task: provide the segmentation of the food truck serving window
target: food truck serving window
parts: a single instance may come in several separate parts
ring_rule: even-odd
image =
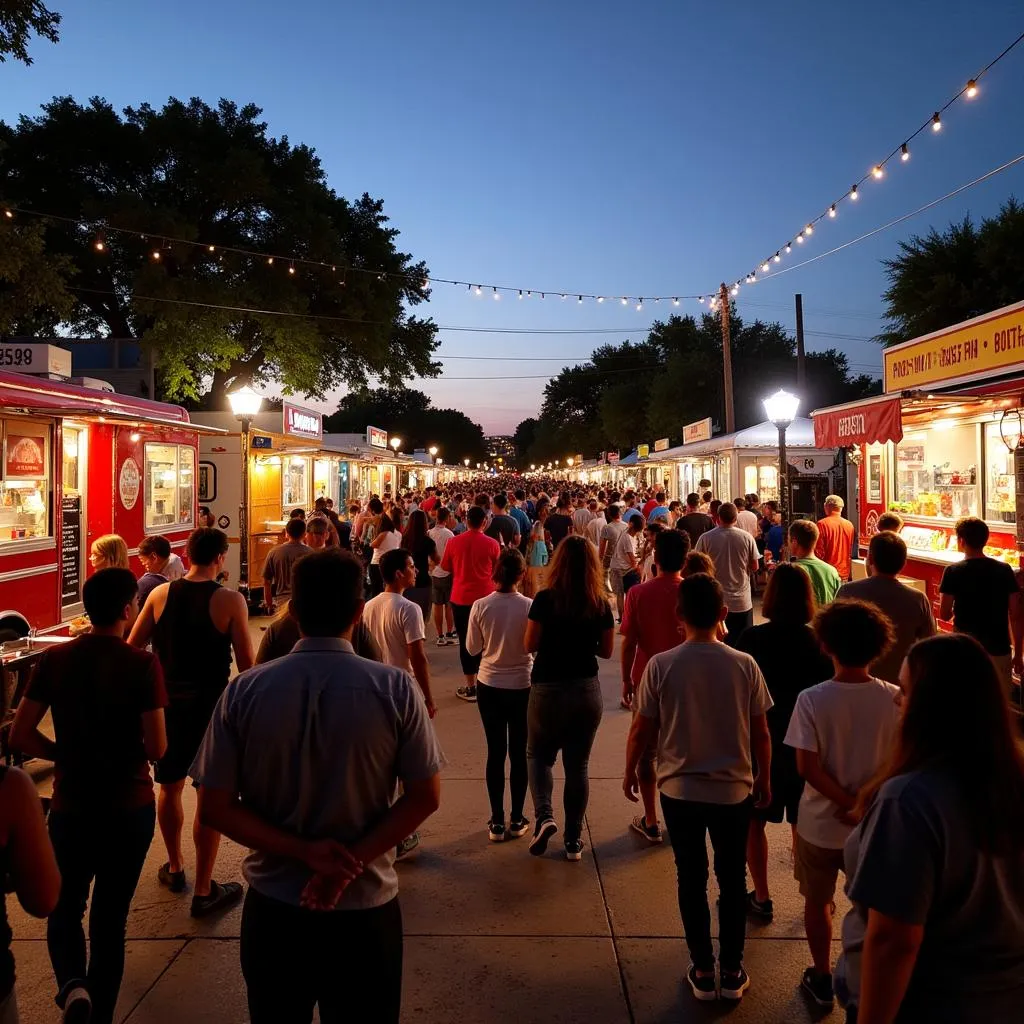
[[[145,451],[145,529],[150,532],[160,532],[194,524],[194,514],[195,451],[191,447],[172,444],[156,444],[146,443]]]
[[[48,424],[10,418],[2,423],[3,439],[3,474],[0,486],[0,544],[50,536],[50,428]]]
[[[956,519],[962,516],[979,516],[980,489],[977,471],[978,460],[977,429],[975,424],[950,424],[940,421],[926,429],[910,429],[896,447],[896,474],[895,501],[890,505],[893,509],[907,514],[932,518]]]

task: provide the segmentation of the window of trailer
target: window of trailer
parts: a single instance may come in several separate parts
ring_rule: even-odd
[[[147,532],[162,532],[193,525],[194,519],[195,451],[188,445],[146,443],[145,448],[145,528]]]
[[[50,451],[51,426],[46,423],[15,419],[2,421],[3,445],[3,471],[0,483],[0,543],[10,543],[30,539],[44,538],[51,536],[50,504],[51,500]]]

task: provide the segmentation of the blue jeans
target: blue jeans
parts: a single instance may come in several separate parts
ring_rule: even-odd
[[[588,760],[603,713],[603,704],[599,682],[596,677],[555,684],[535,684],[531,687],[528,710],[528,741],[527,752],[529,781],[537,822],[552,817],[553,767],[560,750],[565,777],[563,800],[565,817],[564,834],[566,843],[580,838],[589,796]]]
[[[59,991],[56,1002],[62,1007],[68,991],[79,984],[89,991],[93,1005],[91,1024],[111,1024],[124,971],[126,919],[154,833],[155,804],[133,810],[84,813],[50,810],[49,831],[61,877],[60,899],[47,924],[47,944]],[[90,955],[87,961],[85,936],[82,923],[91,886],[93,892],[89,920]]]

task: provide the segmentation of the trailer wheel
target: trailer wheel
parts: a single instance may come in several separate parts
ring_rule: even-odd
[[[0,643],[26,638],[30,631],[30,626],[26,619],[19,613],[11,611],[0,612]]]

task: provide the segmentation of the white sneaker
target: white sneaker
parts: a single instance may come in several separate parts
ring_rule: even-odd
[[[92,1015],[92,1004],[90,995],[84,987],[79,986],[71,989],[65,1000],[62,1016],[62,1024],[88,1024]]]

